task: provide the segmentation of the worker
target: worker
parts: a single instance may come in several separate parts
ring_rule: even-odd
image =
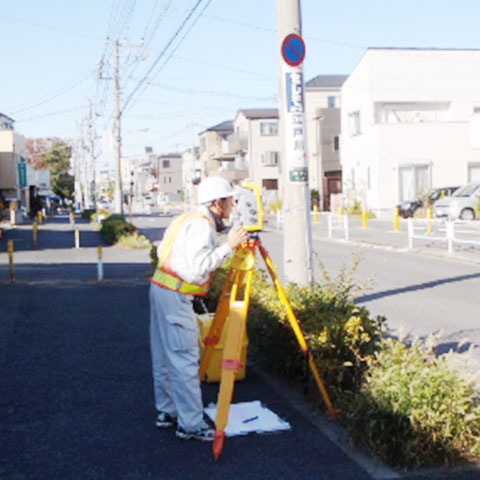
[[[199,329],[193,307],[194,295],[206,295],[213,272],[220,266],[247,237],[247,231],[242,227],[233,227],[228,232],[226,242],[220,246],[217,233],[226,229],[223,220],[228,219],[234,205],[235,191],[227,180],[214,176],[203,179],[198,188],[199,207],[178,217],[170,224],[158,249],[158,265],[152,278],[150,290],[150,335],[155,403],[157,411],[156,425],[160,428],[176,426],[176,436],[183,439],[213,440],[214,430],[204,420],[199,374]]]

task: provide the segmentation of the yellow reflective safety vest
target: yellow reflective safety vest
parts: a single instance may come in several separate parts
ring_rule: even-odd
[[[199,211],[194,211],[183,214],[175,219],[168,228],[165,235],[159,255],[157,268],[152,278],[153,283],[167,289],[190,295],[198,295],[203,296],[207,294],[212,275],[210,277],[208,281],[200,285],[191,283],[185,281],[171,269],[171,256],[174,244],[180,229],[188,222],[197,218],[206,218],[214,227],[214,221],[207,215]]]

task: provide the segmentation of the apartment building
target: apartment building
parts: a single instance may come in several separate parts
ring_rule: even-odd
[[[369,48],[343,85],[341,92],[342,101],[341,118],[341,162],[343,170],[343,190],[348,201],[357,200],[379,213],[391,209],[400,201],[412,199],[430,188],[464,184],[480,178],[480,50],[462,49]]]
[[[342,171],[340,161],[340,126],[341,88],[347,77],[346,75],[318,75],[305,84],[305,111],[307,126],[307,140],[309,164],[309,183],[310,189],[316,189],[320,195],[320,209],[328,210],[330,206],[330,195],[342,192]]]

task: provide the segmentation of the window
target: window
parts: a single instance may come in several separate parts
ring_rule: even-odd
[[[335,104],[336,98],[335,96],[328,96],[327,100],[328,104],[328,108],[335,108]]]
[[[278,135],[278,122],[276,121],[267,121],[263,122],[260,122],[260,135],[263,136],[274,136]]]
[[[468,166],[468,181],[471,182],[480,182],[480,163],[470,163]]]
[[[349,132],[350,136],[360,135],[361,133],[360,111],[355,111],[348,114],[348,124]]]
[[[440,122],[449,120],[449,102],[397,102],[395,103],[375,103],[375,111],[376,123],[385,124],[414,123],[429,123]]]
[[[278,151],[266,151],[261,154],[261,165],[264,166],[274,166],[278,165],[279,161],[279,157],[280,155]]]
[[[416,199],[421,194],[427,192],[430,188],[430,174],[428,165],[411,165],[407,166],[401,166],[399,169],[399,185],[400,201],[407,201]]]
[[[162,167],[165,168],[170,168],[170,160],[163,160],[162,163]]]
[[[339,151],[339,136],[334,136],[333,147],[334,151]]]
[[[278,190],[278,180],[276,179],[263,179],[262,182],[262,187],[266,190]]]

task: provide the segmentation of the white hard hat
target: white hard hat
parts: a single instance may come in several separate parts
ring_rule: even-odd
[[[237,193],[226,179],[220,177],[214,176],[210,176],[212,177],[207,177],[203,180],[201,182],[198,188],[198,204],[207,204],[212,202],[217,199],[228,198],[236,195]]]

